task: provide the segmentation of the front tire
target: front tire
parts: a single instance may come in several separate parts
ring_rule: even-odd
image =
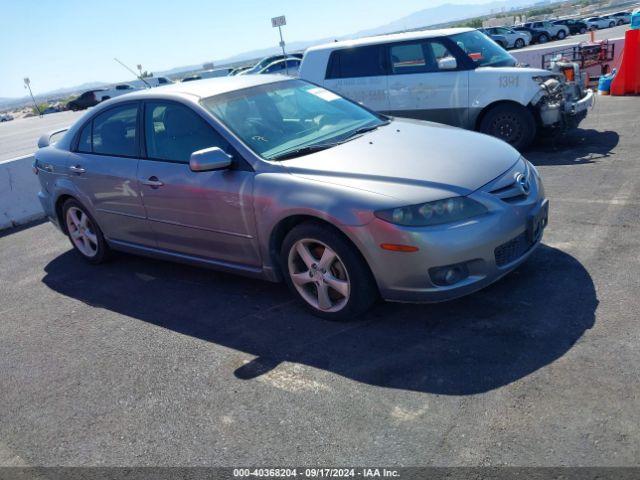
[[[547,43],[549,40],[549,38],[547,34],[541,34],[538,39],[538,43],[543,44]]]
[[[564,40],[562,39],[566,38],[566,34],[564,30],[560,30],[557,35],[557,39],[560,40]]]
[[[67,235],[76,252],[84,259],[91,264],[98,264],[102,263],[108,259],[110,252],[109,248],[99,227],[94,219],[80,203],[74,199],[68,199],[63,206],[63,216]]]
[[[524,47],[525,45],[525,43],[523,39],[519,38],[515,40],[514,46],[516,49],[520,49]]]
[[[280,258],[282,272],[290,289],[308,310],[315,315],[328,320],[339,321],[349,320],[363,313],[371,307],[378,297],[377,285],[366,263],[355,247],[337,231],[314,222],[307,222],[297,226],[287,234],[282,245]]]
[[[580,27],[579,33],[581,34],[585,34],[587,31],[588,30],[584,27],[582,27],[581,29]]]
[[[531,144],[536,134],[536,125],[535,120],[531,112],[524,107],[514,104],[502,104],[494,107],[487,112],[481,120],[479,128],[480,132],[496,137],[508,143],[518,150],[524,150]]]

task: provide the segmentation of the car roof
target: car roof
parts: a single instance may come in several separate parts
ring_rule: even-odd
[[[411,32],[374,36],[328,43],[310,47],[306,52],[321,50],[331,50],[361,46],[374,45],[403,41],[414,40],[447,36],[460,33],[473,31],[476,29],[470,28],[450,28],[446,29],[423,30]]]
[[[218,77],[166,85],[138,91],[116,97],[114,100],[119,101],[130,99],[142,99],[159,95],[164,96],[169,95],[205,98],[246,88],[287,80],[291,80],[291,78],[283,75],[246,75],[244,76]]]

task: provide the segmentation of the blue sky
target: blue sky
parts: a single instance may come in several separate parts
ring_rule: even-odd
[[[21,80],[29,75],[35,93],[76,85],[91,81],[115,82],[129,79],[130,75],[112,59],[117,57],[130,66],[140,63],[149,71],[158,71],[227,57],[246,51],[278,45],[277,30],[271,28],[270,17],[286,14],[288,23],[284,30],[285,41],[309,40],[347,34],[384,24],[416,11],[446,2],[442,0],[224,0],[56,0],[0,0],[0,97],[18,97],[26,94]],[[459,0],[451,3],[483,3],[487,0]]]

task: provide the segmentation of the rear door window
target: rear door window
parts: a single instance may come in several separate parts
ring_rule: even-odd
[[[326,76],[326,79],[351,78],[377,76],[386,75],[383,59],[383,53],[384,47],[379,45],[370,45],[372,46],[355,47],[332,52],[330,58]]]
[[[136,137],[136,125],[138,109],[137,104],[129,104],[113,108],[96,116],[93,121],[92,144],[94,153],[106,155],[132,157],[137,156]]]

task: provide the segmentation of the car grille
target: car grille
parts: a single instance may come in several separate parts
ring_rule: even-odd
[[[533,243],[529,241],[526,232],[524,232],[511,240],[499,246],[495,250],[495,258],[497,267],[502,267],[517,260],[525,254],[532,247]]]
[[[523,191],[515,176],[514,176],[512,181],[508,184],[499,188],[490,191],[490,193],[507,203],[516,203],[525,200],[528,196],[529,190]],[[523,172],[524,178],[529,189],[531,186],[531,182],[535,180],[532,177],[530,169],[527,166],[525,171]],[[511,171],[506,175],[513,175]]]

